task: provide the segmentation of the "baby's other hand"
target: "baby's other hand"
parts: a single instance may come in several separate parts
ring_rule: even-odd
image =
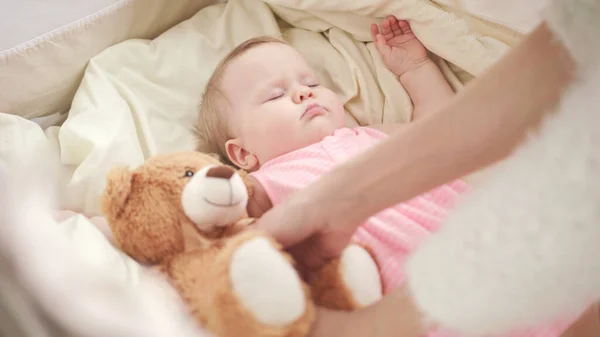
[[[388,16],[381,22],[381,31],[376,24],[371,24],[371,33],[374,44],[376,48],[382,57],[385,64],[396,76],[400,76],[417,68],[429,61],[426,48],[423,45],[416,37],[412,31],[408,22],[403,20],[399,20],[394,16]]]

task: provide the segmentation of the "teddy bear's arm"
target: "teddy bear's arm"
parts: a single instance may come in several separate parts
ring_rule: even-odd
[[[383,296],[382,281],[378,266],[369,248],[355,244],[351,244],[344,250],[339,258],[333,259],[319,269],[307,273],[309,285],[316,304],[325,308],[349,311],[368,306],[380,300]]]

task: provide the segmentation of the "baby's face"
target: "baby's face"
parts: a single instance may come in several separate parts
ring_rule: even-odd
[[[228,120],[229,129],[246,150],[257,158],[260,165],[273,158],[319,141],[344,125],[344,107],[337,94],[321,85],[315,74],[301,55],[292,47],[277,43],[267,43],[250,49],[230,63],[223,76],[221,88],[229,103],[231,111]]]

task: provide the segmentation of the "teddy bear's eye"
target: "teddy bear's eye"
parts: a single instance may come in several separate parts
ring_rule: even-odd
[[[188,170],[188,171],[185,172],[185,177],[192,177],[194,174],[194,172]]]

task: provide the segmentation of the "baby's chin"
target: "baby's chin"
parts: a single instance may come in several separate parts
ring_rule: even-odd
[[[304,133],[301,137],[291,138],[293,139],[282,140],[277,143],[277,148],[275,151],[271,152],[269,156],[263,156],[264,159],[270,160],[274,158],[306,147],[320,142],[328,136],[332,135],[336,128],[324,128],[312,129],[309,133]]]
[[[340,126],[338,123],[317,123],[313,124],[302,132],[293,137],[281,140],[277,144],[277,149],[266,156],[261,156],[264,162],[293,151],[299,150],[303,148],[320,142],[327,137],[332,135],[338,129],[344,127],[343,122]]]
[[[306,136],[302,143],[302,146],[299,146],[299,148],[311,145],[320,142],[327,137],[333,135],[336,130],[344,126],[345,125],[339,125],[329,123],[331,124],[314,125]]]
[[[325,137],[332,134],[336,130],[340,128],[344,127],[344,118],[335,116],[337,114],[329,113],[322,116],[318,116],[314,118],[310,121],[309,127],[311,133],[315,133],[315,135]]]
[[[307,138],[311,144],[319,142],[328,136],[333,135],[334,131],[341,127],[336,126],[338,125],[332,124],[324,124],[322,125],[314,125],[310,133],[310,136],[308,137]]]

